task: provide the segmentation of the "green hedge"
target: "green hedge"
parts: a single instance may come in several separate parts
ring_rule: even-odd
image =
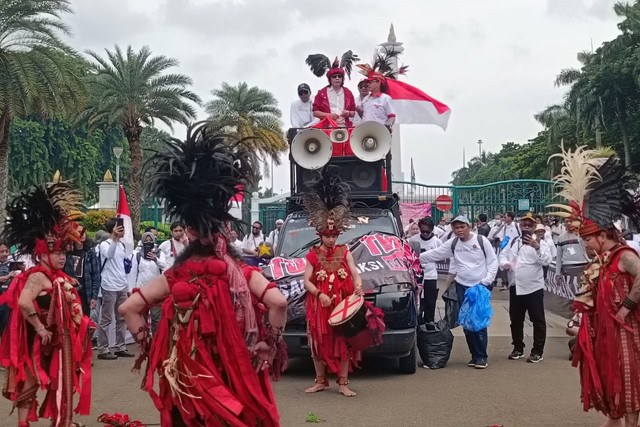
[[[170,224],[158,223],[157,228],[158,233],[157,238],[157,243],[160,243],[171,238]],[[145,228],[151,226],[155,227],[155,221],[145,221],[140,223],[140,236],[144,233]]]

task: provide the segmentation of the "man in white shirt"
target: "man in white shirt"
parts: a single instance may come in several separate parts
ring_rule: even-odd
[[[120,240],[124,235],[124,227],[118,223],[116,218],[112,218],[107,222],[105,227],[110,236],[107,240],[101,243],[99,248],[101,264],[101,286],[102,300],[98,328],[98,359],[105,360],[114,360],[120,357],[134,357],[133,353],[129,353],[125,345],[125,321],[118,312],[119,307],[127,298],[131,291],[128,274],[125,264],[132,261],[127,256],[125,246]],[[116,323],[116,350],[113,354],[109,350],[109,328],[115,316]]]
[[[508,278],[510,295],[509,310],[512,341],[514,348],[507,359],[516,360],[524,356],[524,321],[527,311],[533,325],[533,346],[527,362],[536,363],[543,360],[543,354],[546,337],[546,324],[544,306],[544,280],[543,267],[548,265],[552,259],[548,246],[537,239],[534,230],[536,223],[532,213],[528,212],[522,218],[520,224],[521,236],[515,238],[509,242],[500,254],[499,259],[500,267],[509,273]]]
[[[262,224],[259,220],[253,223],[251,233],[248,233],[243,240],[242,245],[243,243],[242,249],[243,255],[254,256],[258,257],[258,246],[264,241],[264,237],[262,231]]]
[[[488,237],[489,241],[492,242],[498,254],[500,253],[502,244],[507,240],[507,243],[513,239],[520,236],[520,231],[517,224],[514,220],[515,216],[513,212],[506,212],[502,218],[504,219],[491,230]],[[506,271],[499,271],[497,277],[501,281],[502,287],[501,291],[506,291],[508,288],[508,281]]]
[[[170,227],[172,238],[159,245],[159,250],[163,252],[166,264],[166,269],[171,268],[175,262],[176,257],[182,253],[188,244],[188,239],[185,232],[185,227],[183,223],[177,221],[172,223]]]
[[[369,94],[368,84],[365,78],[358,83],[358,87],[359,95],[355,97],[356,107],[356,111],[362,111],[362,102]],[[357,113],[353,118],[352,121],[353,126],[357,126],[363,121],[361,115]]]
[[[290,119],[291,127],[287,133],[287,137],[290,143],[291,142],[300,129],[307,127],[320,120],[313,117],[313,99],[311,96],[311,90],[308,84],[302,82],[297,89],[299,99],[292,101],[290,108]]]
[[[462,305],[466,290],[477,285],[482,285],[491,288],[498,269],[498,263],[497,258],[489,242],[485,237],[471,232],[471,223],[466,216],[460,215],[451,222],[456,237],[449,240],[440,246],[420,254],[420,262],[432,262],[452,257],[456,262],[455,270],[456,274],[455,281],[458,298]],[[479,331],[472,331],[464,330],[467,342],[472,358],[467,366],[483,369],[488,366],[487,348],[488,342],[487,328]]]
[[[390,96],[385,93],[383,89],[386,85],[384,76],[375,74],[371,78],[367,79],[368,87],[370,93],[362,102],[362,106],[358,112],[361,116],[363,122],[370,121],[374,121],[389,127],[389,128],[395,123],[396,117],[395,111],[393,107],[393,101]]]
[[[242,248],[243,250],[243,246],[242,242],[238,238],[238,234],[236,230],[231,230],[229,233],[230,240],[229,244],[235,248],[237,253],[240,255],[243,253]]]
[[[423,273],[423,296],[422,305],[424,309],[424,319],[425,323],[434,322],[436,305],[438,293],[437,283],[438,277],[437,267],[435,262],[420,261]],[[435,225],[432,218],[429,216],[419,220],[418,225],[420,229],[420,234],[415,235],[409,239],[409,242],[418,242],[420,249],[420,253],[439,247],[443,243],[433,233]]]
[[[433,233],[435,234],[438,239],[442,239],[442,236],[450,230],[447,229],[451,227],[446,225],[446,219],[443,217],[441,217],[438,222],[438,223],[434,229]]]
[[[275,229],[270,232],[266,240],[267,243],[271,245],[272,248],[275,248],[278,242],[279,238],[280,231],[283,225],[284,221],[281,219],[277,219],[275,223]]]

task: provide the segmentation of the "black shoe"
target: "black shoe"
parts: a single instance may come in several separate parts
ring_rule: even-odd
[[[469,367],[475,368],[476,367],[476,363],[473,359],[469,361],[467,365]]]
[[[105,353],[103,353],[98,355],[97,358],[101,360],[114,360],[118,359],[118,356],[109,352]]]
[[[118,357],[135,357],[135,354],[128,352],[128,350],[124,349],[126,350],[117,351],[113,354]]]
[[[475,368],[478,369],[484,369],[488,367],[488,363],[486,359],[479,359],[476,361]]]
[[[531,354],[527,359],[527,362],[532,363],[537,363],[543,360],[543,359],[542,355],[535,354]]]
[[[520,358],[524,357],[523,351],[513,350],[511,354],[508,357],[508,359],[513,360],[517,360]]]

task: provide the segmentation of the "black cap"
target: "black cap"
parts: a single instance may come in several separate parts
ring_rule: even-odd
[[[308,84],[304,83],[302,83],[298,86],[297,91],[299,92],[303,90],[304,90],[310,93],[311,91],[311,90]]]

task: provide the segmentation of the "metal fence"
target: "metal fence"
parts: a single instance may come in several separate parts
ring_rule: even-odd
[[[485,213],[491,218],[494,214],[512,211],[517,215],[529,211],[544,213],[548,204],[553,203],[555,192],[553,181],[544,180],[511,180],[482,185],[468,186],[435,186],[403,181],[393,181],[394,186],[401,186],[401,203],[432,203],[432,215],[436,221],[442,216],[464,214],[473,220],[481,213]],[[453,201],[453,206],[449,213],[440,211],[435,208],[436,199],[442,195],[449,195]]]

